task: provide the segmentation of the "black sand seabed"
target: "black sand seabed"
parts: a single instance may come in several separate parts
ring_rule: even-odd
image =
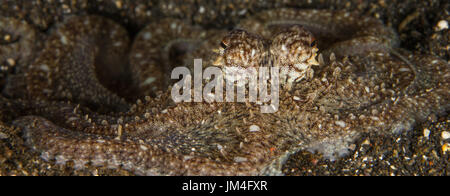
[[[174,1],[134,1],[127,3],[120,1],[109,0],[100,2],[83,0],[77,1],[60,1],[51,4],[40,1],[0,1],[0,16],[10,16],[23,19],[45,32],[54,24],[61,20],[63,15],[90,13],[102,15],[112,18],[124,25],[132,32],[136,32],[153,17],[164,15],[190,19],[195,23],[208,27],[231,27],[237,20],[260,10],[278,7],[288,7],[309,8],[343,10],[352,11],[379,18],[387,25],[397,30],[401,40],[401,47],[417,53],[436,55],[448,61],[450,56],[450,29],[437,30],[436,26],[440,20],[450,21],[450,2],[445,0],[437,1],[432,0],[390,1],[384,0],[365,2],[358,0],[349,1],[329,0],[307,1],[303,3],[288,0],[280,2],[264,1],[221,1],[220,5],[213,1],[188,1],[169,9],[167,5]],[[438,114],[429,116],[427,120],[416,125],[413,130],[397,135],[382,135],[374,133],[366,134],[355,142],[349,155],[333,162],[322,158],[320,154],[314,154],[302,151],[290,157],[283,168],[284,174],[289,175],[450,175],[450,151],[448,146],[450,139],[443,140],[442,133],[450,130],[450,119],[448,114]],[[64,166],[42,160],[37,153],[30,152],[29,148],[25,146],[19,130],[0,126],[0,176],[11,175],[134,175],[124,170],[113,170],[104,168],[90,167],[84,170],[74,170],[70,163]],[[201,5],[206,10],[215,10],[212,12],[197,13],[191,10],[199,10]],[[144,14],[146,10],[151,10],[151,16]],[[236,10],[246,10],[243,14]]]

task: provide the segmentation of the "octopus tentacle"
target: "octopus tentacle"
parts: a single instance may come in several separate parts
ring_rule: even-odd
[[[170,83],[170,71],[175,67],[180,66],[184,66],[179,58],[189,52],[195,50],[196,46],[205,38],[207,34],[201,31],[199,27],[192,26],[185,21],[169,18],[150,24],[140,31],[135,39],[131,50],[130,61],[131,67],[136,85],[139,86],[140,92],[143,96],[154,94],[154,92],[166,89]]]
[[[26,80],[26,85],[22,97],[30,97],[37,99],[45,100],[49,98],[58,100],[59,99],[68,100],[89,105],[95,107],[105,106],[122,110],[127,107],[126,101],[115,93],[105,87],[101,81],[117,81],[117,78],[123,78],[123,74],[129,72],[126,69],[126,62],[122,61],[122,57],[128,49],[129,39],[126,31],[120,26],[105,18],[98,16],[81,16],[79,17],[71,17],[63,24],[56,29],[49,38],[44,49],[36,60],[28,68],[27,72],[24,76],[8,83],[13,84],[18,80]]]
[[[21,118],[16,124],[24,124],[25,137],[29,145],[41,152],[41,157],[47,160],[56,159],[57,163],[62,164],[70,160],[74,160],[76,168],[83,168],[87,162],[97,166],[104,166],[112,168],[117,168],[120,166],[141,175],[221,175],[258,174],[258,167],[252,167],[252,163],[256,164],[258,162],[234,161],[226,162],[200,156],[183,155],[164,147],[163,143],[152,143],[135,138],[130,137],[125,140],[118,140],[113,137],[87,134],[81,134],[58,127],[54,125],[49,121],[36,117],[30,117]],[[206,167],[196,167],[200,164],[206,164]],[[252,148],[252,151],[257,151],[257,149]],[[80,137],[84,138],[81,142]],[[158,141],[158,137],[154,139]]]
[[[301,25],[313,33],[318,40],[318,48],[324,51],[321,52],[328,55],[332,52],[339,56],[343,56],[355,54],[363,54],[367,52],[376,50],[385,51],[390,47],[394,47],[398,45],[398,40],[397,36],[393,30],[383,25],[381,21],[368,17],[357,17],[356,15],[346,12],[335,12],[327,10],[302,10],[287,8],[280,8],[261,12],[240,22],[237,28],[242,28],[254,33],[261,33],[264,37],[269,38],[281,27],[293,25]]]

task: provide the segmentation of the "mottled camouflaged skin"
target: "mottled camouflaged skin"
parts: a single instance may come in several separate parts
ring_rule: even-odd
[[[99,82],[106,79],[94,71],[109,62],[121,70],[121,63],[109,58],[126,54],[128,36],[120,26],[102,17],[90,16],[70,18],[51,32],[44,49],[24,73],[26,90],[11,94],[27,99],[21,101],[12,100],[4,107],[19,108],[23,111],[13,123],[23,130],[27,145],[41,153],[41,158],[62,164],[73,161],[76,168],[84,168],[86,164],[100,165],[115,168],[120,167],[141,175],[238,175],[279,174],[281,166],[287,156],[301,149],[317,150],[331,158],[338,153],[345,153],[348,144],[361,133],[371,131],[390,133],[410,129],[413,124],[429,115],[449,108],[449,64],[436,57],[412,54],[401,49],[395,49],[395,56],[391,53],[395,47],[395,34],[376,20],[368,18],[356,18],[348,13],[312,10],[279,10],[266,12],[255,16],[261,22],[270,21],[290,21],[281,26],[298,24],[305,26],[314,26],[325,34],[340,35],[327,43],[326,37],[319,39],[319,50],[327,51],[319,59],[320,66],[314,67],[314,75],[293,85],[292,90],[280,92],[280,110],[273,114],[261,114],[259,105],[248,103],[185,103],[175,104],[171,102],[169,91],[160,92],[130,106],[114,92],[106,88]],[[186,58],[197,57],[192,55],[206,56],[206,63],[217,57],[214,51],[226,33],[204,32],[193,27],[185,26],[175,20],[167,25],[160,24],[142,31],[135,40],[129,55],[130,72],[135,78],[161,77],[167,70],[164,60],[166,51],[172,46],[179,50],[187,49]],[[353,27],[358,27],[369,23],[371,28],[347,28],[349,34],[342,35],[335,25],[341,23]],[[121,107],[122,112],[97,113],[93,106],[106,107]],[[149,39],[147,31],[156,36],[148,45],[137,40]],[[250,132],[252,124],[260,127],[258,131]],[[148,58],[140,66],[136,58]],[[147,55],[138,55],[141,50],[151,52]],[[153,75],[152,70],[160,70],[160,74]],[[255,25],[259,22],[254,18],[249,18]],[[201,43],[192,47],[187,43]],[[190,33],[191,29],[201,33]],[[211,39],[217,39],[216,46]],[[271,12],[278,13],[272,17]]]

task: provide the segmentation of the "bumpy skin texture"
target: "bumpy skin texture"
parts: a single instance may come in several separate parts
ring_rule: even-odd
[[[268,56],[267,50],[265,48],[265,44],[263,39],[255,35],[249,33],[244,30],[234,30],[227,35],[221,42],[223,48],[219,50],[222,58],[219,57],[216,61],[215,66],[239,66],[244,68],[251,67],[258,67],[266,64]]]
[[[261,34],[264,38],[270,38],[280,27],[294,25],[294,24],[301,25],[313,33],[318,41],[318,47],[322,49],[322,53],[329,53],[333,52],[337,55],[358,54],[364,54],[369,51],[385,51],[390,47],[396,47],[398,44],[397,36],[393,30],[383,25],[381,21],[368,17],[359,17],[351,13],[346,12],[319,10],[303,10],[300,12],[295,9],[283,8],[285,9],[276,9],[262,12],[241,21],[238,25],[239,28],[247,29],[250,32]]]
[[[72,17],[67,19],[62,26],[57,28],[49,37],[43,50],[35,61],[26,68],[25,74],[19,76],[14,80],[9,82],[6,88],[10,91],[21,89],[21,92],[16,92],[10,93],[14,96],[27,97],[37,100],[44,100],[48,99],[53,100],[70,100],[82,104],[90,105],[96,107],[107,107],[115,110],[127,108],[127,104],[124,99],[107,89],[108,84],[103,85],[100,81],[113,81],[127,73],[123,65],[127,61],[123,61],[125,55],[128,49],[129,39],[126,31],[119,25],[111,21],[99,16],[84,16],[80,17]],[[23,80],[26,84],[21,85]]]
[[[12,18],[5,17],[1,17],[0,20],[0,88],[7,73],[13,72],[15,68],[18,70],[23,69],[23,66],[28,64],[36,55],[36,51],[41,45],[40,41],[41,35],[32,27],[25,22]]]
[[[173,68],[177,66],[181,66],[180,62],[183,61],[176,56],[183,56],[176,53],[185,53],[194,50],[196,46],[208,35],[198,27],[194,27],[185,21],[168,18],[155,23],[150,24],[140,31],[133,43],[130,58],[131,69],[134,77],[135,85],[139,87],[140,94],[145,95],[166,89],[170,83],[170,73]]]
[[[291,91],[280,92],[280,106],[278,112],[271,114],[260,113],[260,105],[250,103],[185,103],[173,104],[170,98],[170,91],[159,93],[153,98],[147,96],[144,101],[138,100],[127,112],[111,114],[100,114],[87,108],[79,93],[65,98],[72,102],[33,101],[10,104],[11,108],[22,108],[23,113],[33,114],[15,119],[14,124],[23,129],[25,138],[29,146],[40,153],[44,160],[54,160],[61,165],[73,160],[75,168],[84,168],[86,164],[101,165],[113,168],[121,167],[141,175],[237,175],[280,174],[281,165],[288,156],[300,149],[318,150],[330,158],[345,151],[349,143],[361,133],[371,131],[389,133],[410,129],[415,122],[426,118],[429,114],[449,109],[449,66],[447,62],[435,57],[417,55],[398,49],[402,59],[388,52],[395,46],[395,34],[376,20],[368,18],[358,18],[346,13],[311,10],[276,10],[266,12],[246,20],[250,24],[265,24],[269,21],[289,21],[283,27],[299,24],[307,28],[311,26],[337,38],[327,42],[326,37],[319,38],[319,48],[330,53],[319,58],[320,65],[314,68],[314,76],[293,84]],[[36,83],[32,80],[27,80],[27,85],[34,84],[32,93],[39,94],[45,88],[56,95],[62,95],[80,88],[68,85],[73,78],[80,77],[92,82],[80,82],[84,92],[100,92],[87,101],[107,104],[117,100],[111,91],[96,91],[103,88],[92,72],[96,48],[101,47],[114,48],[114,44],[98,41],[81,41],[106,37],[100,30],[106,27],[117,30],[116,25],[106,19],[87,17],[75,17],[61,26],[47,43],[50,47],[35,62],[41,62],[45,58],[48,67],[40,70],[31,70],[28,74],[48,73],[46,83]],[[218,56],[214,51],[226,33],[216,31],[199,34],[198,42],[182,42],[180,49],[195,50],[186,57],[206,57],[205,62],[213,62]],[[169,51],[167,47],[173,47],[171,40],[178,40],[188,33],[187,40],[192,40],[194,34],[179,30],[178,25],[150,24],[160,28],[149,28],[145,31],[155,35],[160,31],[169,36],[161,36],[155,40],[160,51]],[[132,63],[133,72],[149,77],[153,69],[162,69],[155,66],[141,68]],[[149,65],[162,62],[166,57],[158,53],[150,53]],[[360,27],[367,23],[372,30],[361,28],[347,28],[350,34],[345,34],[337,27],[342,24],[349,27]],[[84,67],[75,70],[60,61],[70,59]],[[142,31],[134,40],[143,40],[149,35]],[[63,48],[64,36],[69,43],[77,41],[78,46],[69,45]],[[230,42],[247,43],[238,36],[231,38]],[[114,42],[126,39],[126,35],[113,38]],[[270,29],[258,31],[265,38],[265,32],[274,33]],[[188,47],[183,44],[200,43],[195,47]],[[141,50],[135,41],[133,51]],[[65,89],[55,85],[59,80]],[[141,56],[131,52],[130,58]],[[255,33],[253,28],[248,27],[246,31]],[[105,26],[92,25],[96,21]],[[71,51],[58,53],[58,49]],[[61,74],[63,68],[70,69]],[[241,45],[243,49],[252,47]],[[244,54],[253,54],[250,50]]]
[[[223,48],[218,49],[219,55],[214,64],[214,65],[222,68],[227,75],[227,67],[234,67],[246,69],[251,68],[266,67],[270,67],[274,66],[287,69],[282,71],[281,82],[290,89],[293,83],[301,80],[307,75],[311,76],[313,72],[311,66],[319,64],[316,59],[317,53],[316,42],[314,37],[309,31],[298,25],[292,25],[288,27],[281,27],[272,35],[273,39],[268,40],[243,30],[235,30],[231,32],[222,40],[221,44]],[[236,78],[236,80],[241,80]]]

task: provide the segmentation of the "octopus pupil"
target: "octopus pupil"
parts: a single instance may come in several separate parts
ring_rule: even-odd
[[[312,47],[316,46],[317,42],[316,44],[316,40],[315,40],[311,43],[311,47]]]
[[[221,42],[220,45],[223,49],[226,49],[227,47],[227,45],[223,42]]]

